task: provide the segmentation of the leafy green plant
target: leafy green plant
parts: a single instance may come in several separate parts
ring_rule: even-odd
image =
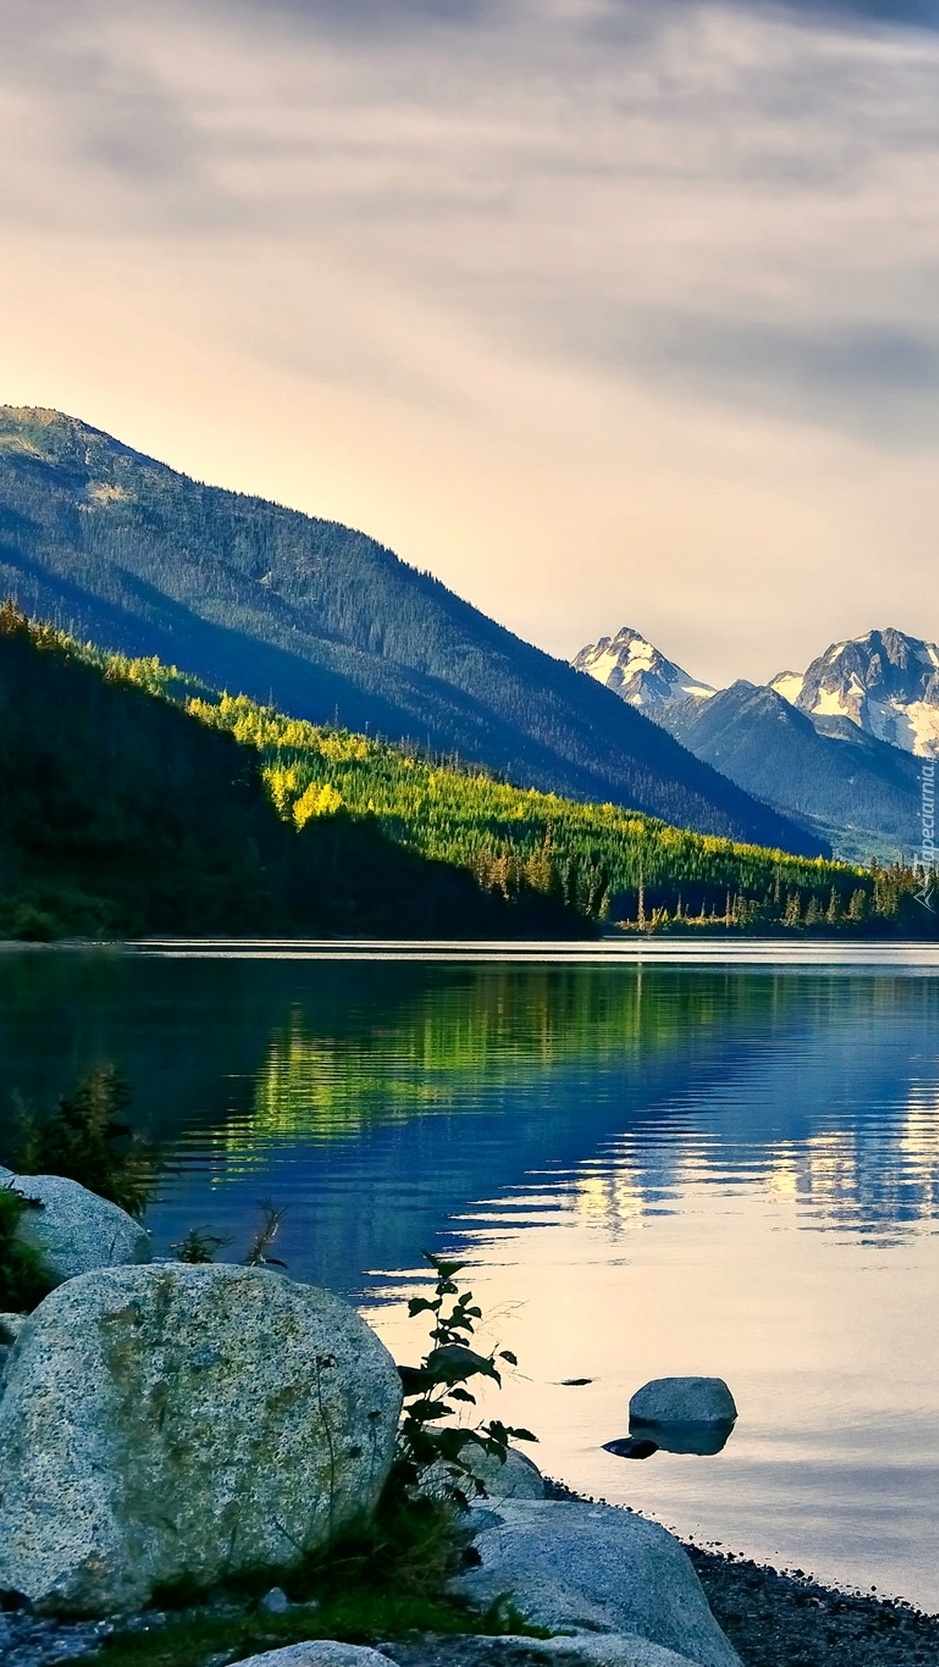
[[[287,1207],[275,1207],[269,1200],[261,1204],[262,1221],[244,1259],[244,1265],[251,1267],[286,1266],[284,1262],[270,1254],[270,1248],[277,1235]]]
[[[191,1228],[184,1236],[182,1240],[170,1247],[179,1262],[192,1265],[202,1265],[214,1262],[216,1253],[232,1241],[222,1236],[215,1235],[202,1228]]]
[[[286,1212],[286,1206],[276,1207],[268,1200],[260,1205],[261,1219],[241,1264],[251,1267],[286,1267],[286,1263],[270,1254],[270,1249]],[[192,1227],[180,1241],[170,1247],[179,1262],[196,1265],[213,1263],[218,1252],[229,1247],[232,1241],[227,1237],[214,1234],[204,1227]]]
[[[511,1427],[492,1417],[474,1427],[445,1420],[458,1418],[463,1407],[476,1405],[476,1397],[466,1385],[474,1379],[489,1379],[501,1386],[501,1373],[496,1360],[515,1366],[518,1360],[509,1349],[482,1355],[468,1345],[482,1314],[470,1290],[459,1291],[456,1278],[467,1264],[438,1258],[425,1251],[422,1255],[436,1276],[433,1298],[412,1298],[408,1304],[411,1318],[425,1313],[432,1316],[431,1345],[419,1367],[399,1367],[405,1400],[391,1485],[407,1491],[416,1487],[429,1467],[440,1464],[445,1475],[444,1492],[456,1504],[465,1508],[471,1496],[486,1495],[485,1486],[474,1473],[467,1455],[475,1448],[505,1463],[510,1440],[535,1442],[538,1438],[526,1428]]]
[[[15,1313],[29,1312],[54,1288],[39,1252],[19,1235],[18,1230],[23,1219],[30,1211],[43,1209],[42,1202],[29,1197],[9,1184],[0,1187],[0,1311]]]
[[[99,1196],[115,1203],[135,1216],[142,1215],[150,1198],[159,1166],[154,1151],[134,1135],[124,1116],[132,1098],[126,1080],[114,1065],[108,1064],[89,1070],[71,1096],[62,1099],[50,1117],[42,1118],[20,1103],[19,1136],[14,1155],[17,1169],[24,1174],[49,1173],[73,1179]]]
[[[56,916],[49,911],[41,909],[29,902],[24,901],[15,905],[8,926],[9,936],[15,940],[40,943],[51,942],[63,935],[63,928]]]

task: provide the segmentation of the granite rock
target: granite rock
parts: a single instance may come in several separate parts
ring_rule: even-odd
[[[652,1379],[633,1395],[629,1404],[630,1427],[637,1425],[675,1425],[690,1426],[706,1424],[731,1425],[737,1416],[737,1408],[728,1386],[721,1378],[692,1377]]]
[[[40,1253],[51,1282],[56,1285],[98,1268],[149,1263],[151,1256],[150,1236],[140,1223],[115,1204],[101,1198],[72,1179],[51,1175],[22,1176],[0,1169],[0,1183],[40,1203],[44,1207],[24,1213],[16,1234]]]
[[[313,1640],[268,1651],[233,1663],[231,1667],[395,1667],[390,1658],[369,1648],[328,1640]]]
[[[543,1499],[545,1492],[544,1480],[539,1469],[527,1455],[514,1448],[509,1448],[504,1463],[480,1447],[468,1446],[463,1453],[463,1460],[470,1472],[483,1486],[487,1499]],[[421,1475],[420,1491],[434,1498],[445,1497],[451,1479],[451,1469],[439,1460]],[[472,1485],[456,1473],[452,1478],[467,1494],[472,1494]]]
[[[505,1593],[529,1623],[557,1632],[566,1630],[639,1636],[703,1667],[740,1667],[738,1657],[713,1618],[690,1559],[676,1540],[663,1528],[638,1515],[613,1507],[574,1502],[506,1500],[471,1513],[470,1523],[479,1525],[473,1543],[481,1562],[458,1576],[453,1589],[481,1609]]]
[[[58,1287],[31,1315],[11,1352],[0,1402],[0,1588],[22,1592],[43,1613],[108,1615],[141,1608],[156,1587],[186,1578],[206,1588],[249,1568],[287,1569],[373,1509],[389,1471],[401,1401],[400,1382],[389,1352],[353,1308],[329,1292],[293,1283],[268,1270],[220,1265],[157,1264],[91,1271]]]

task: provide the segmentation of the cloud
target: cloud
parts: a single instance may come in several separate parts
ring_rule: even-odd
[[[794,11],[807,14],[813,21],[844,20],[861,23],[876,22],[895,27],[909,25],[927,28],[939,27],[939,4],[934,0],[779,0],[780,4]]]
[[[616,363],[648,379],[651,386],[669,384],[685,392],[694,391],[705,398],[824,427],[832,427],[876,446],[933,451],[939,439],[939,332],[914,331],[900,324],[852,323],[836,317],[801,327],[771,320],[721,319],[648,309],[600,332],[590,345],[600,364]]]
[[[917,510],[889,518],[915,589],[939,516],[916,472],[939,446],[939,332],[934,311],[939,255],[939,44],[928,31],[937,7],[740,0],[251,0],[0,0],[0,233],[8,277],[0,340],[6,363],[23,366],[15,397],[73,404],[104,426],[136,425],[129,437],[203,473],[246,469],[252,485],[370,527],[519,627],[555,645],[649,611],[663,572],[692,573],[708,549],[714,593],[689,611],[727,610],[720,586],[739,583],[728,530],[748,542],[772,522],[775,566],[750,604],[753,640],[777,630],[772,608],[808,610],[785,549],[822,549],[836,523],[862,539],[871,596],[877,596],[875,482],[887,504],[904,492]],[[595,605],[572,575],[571,547],[588,546]],[[253,402],[269,413],[252,449],[243,436]],[[808,657],[779,643],[767,663]],[[854,505],[865,501],[867,526],[858,533]]]

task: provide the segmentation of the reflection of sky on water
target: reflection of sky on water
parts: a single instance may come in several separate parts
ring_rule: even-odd
[[[150,1219],[160,1248],[196,1224],[245,1242],[262,1197],[290,1205],[280,1244],[291,1273],[361,1294],[401,1359],[419,1350],[398,1303],[423,1245],[452,1245],[470,1258],[474,1287],[527,1375],[505,1390],[504,1413],[539,1430],[546,1465],[576,1485],[650,1510],[682,1528],[836,1577],[899,1591],[939,1608],[939,1349],[931,1319],[939,1277],[939,980],[906,971],[856,974],[765,968],[319,964],[129,960],[54,962],[16,982],[0,956],[0,1065],[4,1079],[49,1098],[94,1057],[121,1058],[132,1078],[141,1125],[163,1138],[175,1168]],[[602,1452],[602,1442],[626,1432],[628,1394],[648,1377],[687,1371],[727,1376],[742,1412],[731,1442],[717,1459],[656,1455],[639,1466]],[[559,1381],[585,1375],[594,1382],[574,1390]]]

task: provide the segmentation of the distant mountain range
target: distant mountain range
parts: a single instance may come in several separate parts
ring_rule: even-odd
[[[844,719],[868,734],[916,756],[939,757],[939,646],[889,628],[834,645],[812,662],[804,674],[785,672],[774,678],[770,687],[811,718],[820,733],[842,735]]]
[[[613,637],[605,637],[581,650],[572,663],[576,669],[588,673],[635,708],[655,719],[667,705],[690,698],[707,698],[715,693],[713,687],[695,680],[676,663],[667,659],[658,649],[630,627],[624,627]]]
[[[921,768],[915,758],[939,756],[939,647],[889,628],[831,646],[802,673],[782,672],[764,687],[741,681],[720,692],[682,671],[630,627],[614,636],[582,649],[574,662],[665,728],[692,751],[746,789],[830,840],[836,852],[853,860],[909,858],[921,842]]]
[[[0,408],[0,589],[28,612],[109,649],[137,656],[156,655],[211,684],[272,701],[294,714],[417,743],[504,774],[509,780],[576,798],[627,805],[677,825],[805,855],[826,854],[825,837],[749,794],[600,684],[516,637],[364,534],[251,497],[197,483],[73,418],[47,410]]]

